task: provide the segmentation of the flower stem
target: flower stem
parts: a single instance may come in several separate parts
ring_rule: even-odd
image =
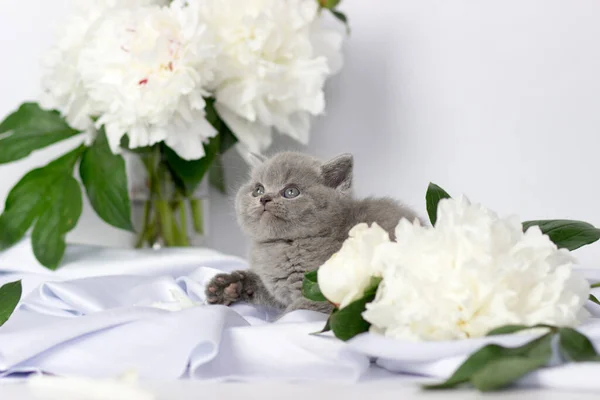
[[[180,226],[181,242],[181,246],[188,246],[190,245],[187,232],[187,220],[186,205],[183,199],[178,200],[179,206]]]
[[[143,226],[137,237],[136,249],[147,245],[152,247],[156,244],[169,247],[176,246],[190,246],[187,228],[188,224],[187,199],[184,192],[175,184],[173,175],[164,158],[160,146],[155,145],[150,153],[141,156],[148,175],[149,196],[144,205],[143,218]]]
[[[176,246],[175,234],[173,230],[174,221],[172,212],[168,201],[161,198],[156,200],[155,203],[160,223],[160,228],[164,239],[167,246]]]
[[[183,195],[180,190],[176,188],[173,194],[174,197],[172,203],[171,207],[173,218],[173,230],[175,238],[176,245],[183,247],[189,246],[189,242],[187,232],[187,228],[185,210],[185,205],[183,201]],[[175,215],[177,213],[179,213],[180,219],[180,225],[177,224],[177,219]]]
[[[154,215],[156,211],[154,203],[155,198],[159,190],[157,172],[157,164],[159,161],[160,154],[155,147],[155,150],[149,155],[142,155],[141,160],[147,172],[148,186],[148,198],[144,204],[144,214],[143,225],[139,233],[135,246],[137,248],[142,248],[145,244],[152,246],[154,243],[157,226],[157,220]]]
[[[155,147],[153,154],[154,160],[153,164],[155,173],[151,188],[151,191],[159,197],[155,200],[155,204],[157,215],[157,221],[159,221],[159,228],[160,234],[163,238],[166,246],[172,247],[177,245],[176,236],[176,231],[172,228],[176,227],[172,209],[168,198],[170,197],[169,188],[170,180],[169,172],[162,162],[162,156],[159,145]]]
[[[134,248],[142,248],[148,236],[150,230],[151,202],[152,204],[151,197],[152,197],[150,194],[150,198],[144,202],[144,216],[142,229],[140,231]]]
[[[600,282],[598,282],[596,283],[591,285],[591,288],[596,288],[600,287]]]
[[[204,234],[203,210],[202,199],[194,199],[190,199],[190,204],[194,228],[195,232],[201,235]]]

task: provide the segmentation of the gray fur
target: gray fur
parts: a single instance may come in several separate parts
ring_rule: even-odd
[[[324,164],[315,158],[299,153],[285,152],[280,153],[256,166],[252,171],[250,181],[241,187],[236,198],[236,210],[239,223],[243,231],[252,241],[250,256],[250,270],[217,275],[209,284],[206,291],[208,301],[213,304],[230,304],[239,300],[285,310],[308,309],[326,312],[331,311],[331,304],[310,302],[303,297],[301,291],[304,274],[316,269],[340,249],[351,228],[361,222],[371,223],[376,222],[393,236],[394,229],[401,218],[406,218],[412,221],[418,217],[414,211],[389,198],[371,198],[355,200],[351,195],[353,159],[351,155],[344,154]],[[296,185],[300,190],[300,196],[291,199],[284,198],[282,192],[289,185]],[[262,184],[266,190],[262,196],[253,197],[252,193],[257,184]],[[263,205],[259,199],[266,196],[273,199]]]

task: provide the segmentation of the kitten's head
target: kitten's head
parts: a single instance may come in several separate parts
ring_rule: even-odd
[[[236,209],[238,221],[244,232],[256,241],[280,239],[291,239],[310,236],[326,232],[332,227],[343,201],[351,195],[353,159],[349,153],[339,156],[324,164],[315,158],[299,153],[285,152],[277,154],[268,160],[256,158],[256,162],[251,174],[250,181],[241,187],[236,198]]]

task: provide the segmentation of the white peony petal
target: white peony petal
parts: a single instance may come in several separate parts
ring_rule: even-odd
[[[344,61],[341,52],[344,36],[340,33],[335,31],[322,28],[321,24],[315,23],[312,34],[312,41],[316,55],[323,56],[327,59],[327,63],[330,75],[334,75],[338,73],[343,66]]]
[[[273,128],[303,143],[309,140],[311,116],[321,114],[325,106],[323,90],[326,79],[340,66],[342,34],[323,27],[317,3],[313,0],[142,0],[84,0],[76,4],[76,15],[66,23],[56,45],[45,58],[44,94],[42,103],[45,108],[57,109],[76,128],[87,132],[89,141],[93,140],[100,121],[105,125],[112,151],[118,152],[120,140],[127,133],[132,147],[150,145],[163,140],[177,147],[179,153],[194,158],[202,153],[200,144],[210,137],[212,130],[203,128],[192,129],[196,119],[195,112],[204,109],[204,97],[212,96],[230,112],[224,117],[239,135],[241,143],[256,152],[261,152],[271,144],[271,133]],[[176,124],[177,131],[169,129]]]
[[[306,145],[309,141],[310,133],[310,114],[306,112],[298,112],[291,115],[281,123],[276,123],[275,126],[280,132],[288,135],[295,139],[302,144]]]
[[[302,143],[308,143],[310,130],[310,116],[322,114],[325,107],[323,87],[333,68],[338,68],[340,63],[341,35],[321,27],[322,23],[316,2],[312,0],[203,0],[200,9],[202,16],[216,36],[223,51],[219,58],[215,81],[211,87],[214,91],[217,102],[247,121],[255,122],[288,135]],[[248,147],[265,149],[247,138]]]
[[[63,24],[57,36],[57,43],[44,58],[43,63],[45,70],[42,85],[44,93],[39,101],[44,109],[56,109],[66,118],[68,123],[76,129],[86,131],[88,135],[87,142],[93,141],[96,132],[93,126],[92,118],[100,113],[94,101],[90,99],[88,91],[81,81],[80,71],[77,67],[81,55],[81,51],[91,32],[102,18],[118,9],[132,8],[150,5],[165,5],[168,0],[101,0],[95,1],[87,0],[74,3],[75,14]]]
[[[374,255],[380,247],[390,243],[389,234],[374,222],[370,227],[365,223],[361,223],[352,228],[349,233],[349,238],[343,243],[342,248],[318,269],[318,280],[321,291],[326,298],[337,305],[340,309],[361,298],[374,276],[380,276],[373,259]]]
[[[112,152],[116,154],[120,153],[121,146],[121,140],[125,133],[117,124],[111,123],[104,124],[105,131],[109,146]]]
[[[226,106],[231,110],[233,110],[239,116],[250,121],[255,121],[257,113],[252,104],[252,99],[257,96],[256,82],[252,81],[245,82],[240,82],[224,85],[216,91],[216,98],[219,103]]]
[[[590,291],[589,283],[572,269],[574,260],[568,250],[560,249],[536,227],[524,232],[516,217],[501,218],[491,211],[464,198],[443,200],[438,210],[438,223],[435,228],[425,227],[402,220],[396,228],[396,243],[370,243],[364,235],[362,254],[373,252],[372,265],[383,278],[374,301],[367,305],[363,317],[372,324],[371,332],[406,340],[450,340],[483,336],[491,329],[508,324],[532,325],[542,323],[563,326],[576,326],[589,316],[584,307]]]
[[[267,148],[270,146],[272,139],[271,130],[272,129],[257,122],[251,122],[240,117],[231,111],[225,106],[215,102],[215,108],[220,116],[226,124],[232,131],[240,142],[252,152],[260,154]]]
[[[130,8],[120,8],[104,16],[90,32],[77,61],[80,77],[101,123],[111,124],[111,148],[116,151],[114,142],[126,133],[129,137],[130,147],[150,146],[162,141],[173,147],[184,159],[196,159],[204,155],[202,143],[216,132],[204,119],[204,104],[203,96],[216,67],[216,45],[204,22],[185,3],[176,2],[167,7],[150,6]]]
[[[197,118],[189,128],[189,131],[174,129],[172,133],[165,138],[165,143],[172,149],[182,158],[186,160],[192,160],[199,159],[205,156],[205,153],[203,143],[204,138],[208,138],[216,136],[218,133],[214,127],[204,118]]]

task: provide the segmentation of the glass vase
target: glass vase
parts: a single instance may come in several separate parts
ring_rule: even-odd
[[[208,182],[205,178],[192,194],[188,194],[177,184],[176,179],[170,170],[163,154],[157,147],[151,151],[138,153],[128,153],[125,157],[127,164],[129,183],[129,193],[131,201],[133,225],[137,233],[135,244],[136,249],[147,247],[156,249],[164,247],[182,247],[202,245],[207,233]]]

